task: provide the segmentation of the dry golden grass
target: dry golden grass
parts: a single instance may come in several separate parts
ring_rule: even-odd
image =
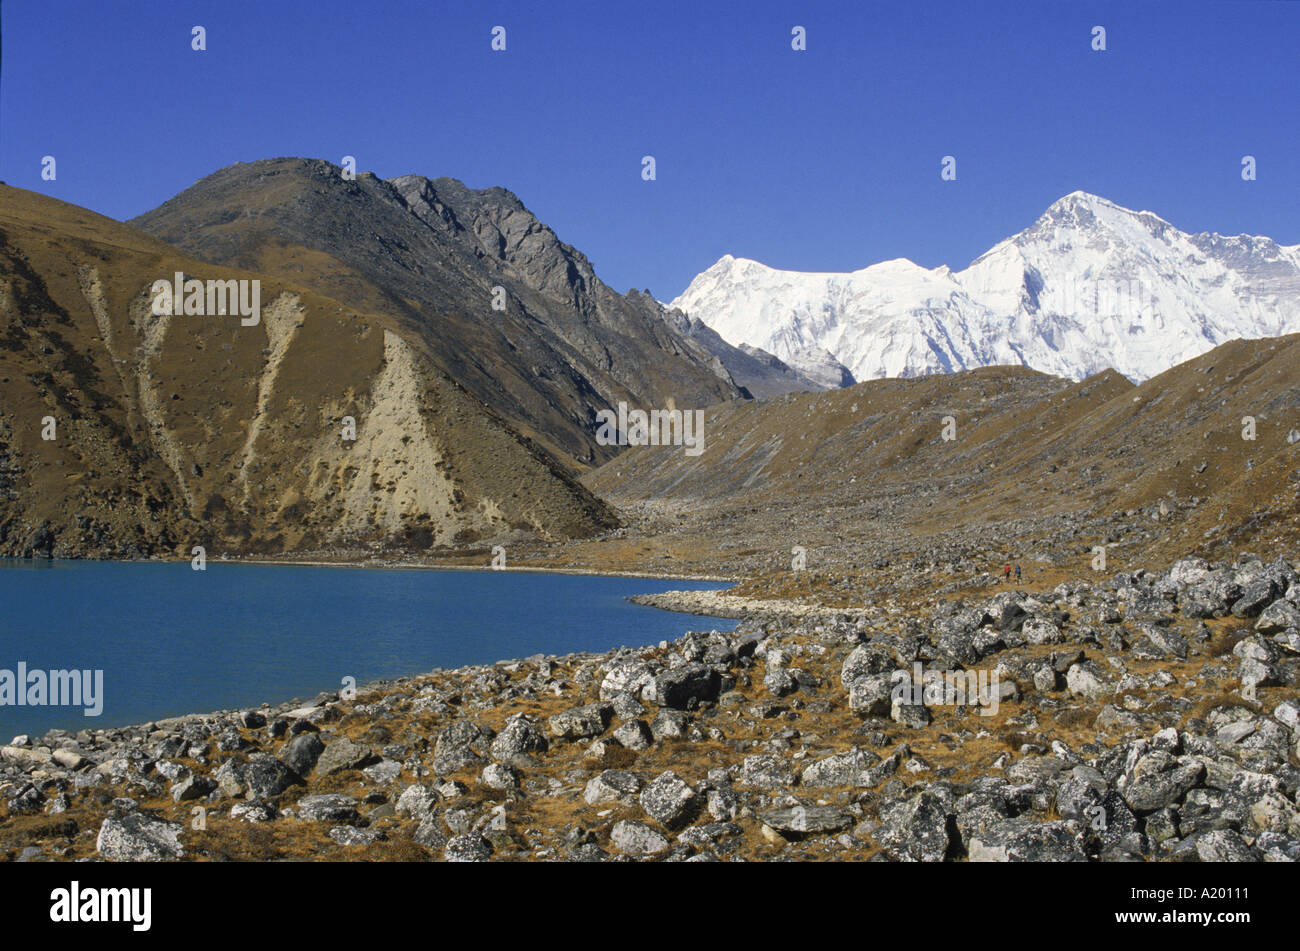
[[[1253,633],[1253,623],[1249,621],[1235,621],[1225,623],[1215,630],[1207,647],[1208,656],[1214,658],[1229,656],[1237,644]]]
[[[1223,691],[1210,696],[1203,697],[1189,710],[1184,722],[1193,719],[1203,719],[1216,709],[1231,708],[1238,708],[1246,710],[1255,715],[1263,712],[1262,706],[1257,702],[1252,703],[1236,693],[1228,691]]]

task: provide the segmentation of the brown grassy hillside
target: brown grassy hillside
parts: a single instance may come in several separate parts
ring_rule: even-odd
[[[614,524],[608,509],[570,478],[553,459],[439,370],[425,342],[390,313],[363,313],[283,279],[201,263],[140,231],[68,204],[17,189],[0,187],[0,551],[9,555],[187,553],[193,543],[220,551],[273,552],[337,545],[418,548],[520,533],[548,539],[586,534]],[[177,271],[202,279],[261,279],[262,323],[245,328],[237,316],[152,316],[148,288]],[[341,439],[344,416],[357,420],[357,440]],[[42,419],[54,417],[58,438],[42,440]]]
[[[1300,427],[1300,335],[1274,339],[1232,342],[1137,386],[1111,371],[1074,384],[1022,368],[997,367],[944,376],[867,382],[843,390],[716,407],[706,416],[706,449],[694,458],[673,447],[635,448],[586,477],[586,485],[626,511],[643,540],[637,550],[605,555],[628,563],[693,565],[739,574],[787,567],[794,544],[818,550],[808,565],[833,563],[846,570],[907,558],[973,571],[999,567],[1004,557],[1089,567],[1093,545],[1110,544],[1125,564],[1245,546],[1293,546],[1300,535],[1300,442],[1288,443],[1288,433]],[[1245,416],[1255,417],[1256,439],[1242,439]],[[602,557],[588,546],[578,546],[575,562]],[[955,439],[942,439],[947,416],[955,420]]]

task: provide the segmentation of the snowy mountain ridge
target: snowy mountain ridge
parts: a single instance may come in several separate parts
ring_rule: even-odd
[[[915,376],[999,364],[1022,365],[1075,380],[1110,367],[1139,382],[1231,339],[1268,337],[1300,331],[1300,246],[1283,246],[1266,237],[1186,234],[1152,212],[1131,210],[1079,190],[1057,201],[1029,228],[995,245],[964,270],[927,269],[901,257],[848,273],[783,271],[728,254],[698,276],[670,305],[707,324],[730,344],[763,348],[810,378],[838,386],[836,361],[856,379]]]

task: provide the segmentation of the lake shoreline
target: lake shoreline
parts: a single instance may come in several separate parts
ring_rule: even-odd
[[[1299,772],[1289,763],[1300,739],[1294,685],[1300,682],[1300,570],[1285,560],[1243,557],[1229,565],[1188,558],[1158,572],[1064,581],[1049,592],[988,591],[961,607],[919,591],[884,598],[859,590],[870,609],[776,619],[759,612],[730,631],[697,632],[660,640],[633,625],[619,629],[645,643],[439,667],[271,705],[236,707],[74,735],[56,732],[0,748],[0,859],[152,861],[396,860],[517,861],[893,859],[899,861],[1300,861]],[[966,674],[961,692],[932,694],[923,667]],[[1087,804],[1102,804],[1109,829],[1092,824]]]
[[[868,607],[850,608],[835,608],[803,603],[786,599],[762,599],[730,594],[719,590],[683,590],[628,596],[627,600],[640,605],[697,616],[718,617],[737,620],[766,619],[791,621],[808,619],[856,617],[868,613]]]
[[[287,716],[310,720],[315,713],[332,704],[362,700],[366,697],[414,687],[433,678],[452,676],[466,677],[478,670],[508,668],[541,660],[562,664],[606,659],[630,651],[635,652],[655,649],[656,643],[624,644],[602,650],[569,652],[561,654],[538,652],[523,657],[509,657],[485,662],[433,668],[393,677],[375,679],[354,685],[351,698],[344,698],[339,691],[324,690],[309,698],[296,696],[286,700],[268,701],[240,706],[151,718],[125,724],[102,726],[91,723],[77,730],[54,726],[41,734],[19,734],[9,739],[0,739],[0,761],[6,760],[6,752],[15,748],[12,741],[26,735],[31,744],[62,740],[83,733],[100,734],[165,731],[178,731],[188,724],[232,719],[252,712],[266,717]],[[665,611],[708,617],[699,613],[674,608],[660,608]],[[636,601],[640,597],[654,597],[637,595],[623,599],[642,606],[658,607]],[[716,615],[709,620],[745,620],[740,617]]]
[[[295,567],[309,567],[390,570],[427,570],[551,574],[611,578],[631,578],[657,580],[674,580],[735,585],[743,580],[740,576],[628,570],[609,571],[584,568],[520,565],[497,569],[487,565],[438,564],[384,560],[367,561],[351,559],[329,560],[297,559],[288,560],[236,557],[208,557],[207,564]],[[26,566],[59,561],[79,563],[130,564],[154,564],[185,563],[191,560],[183,557],[153,558],[112,558],[0,559],[0,568],[7,562]]]
[[[209,563],[275,566],[325,567],[402,570],[421,570],[534,573],[613,578],[639,578],[657,580],[673,580],[715,583],[733,585],[739,583],[741,578],[714,575],[671,573],[658,573],[643,571],[604,571],[592,569],[542,566],[510,566],[500,569],[479,565],[434,564],[382,561],[372,562],[295,560],[287,561],[256,559],[209,559]]]
[[[846,618],[866,610],[833,609],[783,600],[766,600],[727,595],[722,592],[677,590],[653,594],[628,595],[623,599],[639,606],[711,620],[729,620],[739,622],[754,620],[793,621],[815,619]],[[237,707],[184,713],[113,726],[87,725],[81,729],[91,731],[128,731],[179,730],[186,724],[236,717],[248,712],[257,712],[269,717],[288,714],[305,717],[315,708],[340,700],[338,692],[322,691],[312,699],[296,696],[286,700],[268,701]],[[523,657],[506,657],[478,664],[438,667],[390,678],[382,678],[355,685],[355,696],[402,689],[433,677],[466,673],[476,668],[498,668],[522,664],[538,658],[561,662],[596,659],[621,651],[653,648],[654,644],[624,645],[604,651],[585,651],[556,654],[539,652]],[[515,568],[506,571],[557,572],[605,577],[648,577],[644,575],[606,575],[594,572]],[[32,741],[43,741],[53,736],[74,736],[82,730],[54,727],[38,737],[32,736]],[[368,568],[360,564],[338,565],[294,562],[292,566]],[[691,578],[659,580],[708,580]],[[290,563],[266,562],[272,565]]]

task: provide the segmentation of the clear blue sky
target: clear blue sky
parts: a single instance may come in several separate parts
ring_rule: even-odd
[[[602,277],[615,288],[646,287],[666,301],[725,252],[796,270],[848,270],[893,257],[961,267],[997,241],[1029,225],[1054,199],[1079,188],[1161,215],[1185,230],[1267,234],[1286,244],[1300,243],[1300,3],[1276,2],[839,2],[449,2],[3,0],[0,178],[122,219],[142,213],[224,164],[285,154],[338,160],[347,153],[384,178],[406,173],[455,176],[473,187],[507,186],[564,239],[588,254]],[[957,157],[957,182],[940,181],[941,156]],[[1241,181],[1242,155],[1257,156],[1258,181]],[[41,182],[39,161],[56,156],[58,181]],[[792,26],[807,27],[807,52],[790,50]],[[494,25],[507,27],[507,52],[489,50]],[[1107,27],[1107,52],[1089,49],[1094,25]],[[658,181],[640,180],[644,154],[656,156]],[[190,29],[207,29],[207,52],[190,50]]]

